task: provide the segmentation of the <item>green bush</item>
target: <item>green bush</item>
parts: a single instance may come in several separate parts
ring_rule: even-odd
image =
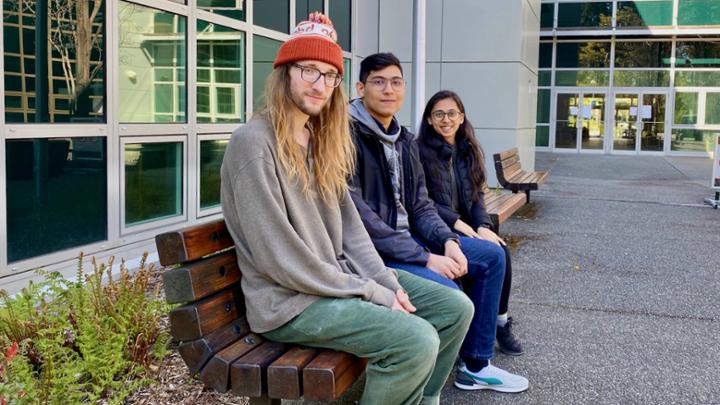
[[[92,259],[93,271],[84,275],[82,254],[80,254],[76,281],[65,280],[59,273],[40,272],[44,278],[41,282],[33,283],[12,297],[0,289],[0,403],[17,404],[62,404],[93,403],[102,399],[112,403],[121,403],[135,388],[152,381],[148,366],[162,360],[166,354],[169,337],[160,327],[159,320],[170,309],[160,297],[159,287],[148,293],[149,282],[154,268],[146,265],[147,254],[142,257],[139,270],[131,274],[122,260],[117,278],[113,274],[113,258],[107,264],[98,264]],[[13,347],[19,348],[15,355]]]

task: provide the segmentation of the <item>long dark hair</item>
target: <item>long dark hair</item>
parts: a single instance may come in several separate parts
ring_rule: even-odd
[[[475,136],[474,130],[472,125],[466,115],[464,121],[459,127],[455,137],[455,144],[459,146],[465,144],[469,145],[470,163],[470,175],[472,182],[472,200],[477,201],[486,179],[484,164],[484,154]],[[440,101],[446,99],[452,99],[457,105],[461,113],[465,114],[465,108],[463,103],[459,96],[454,92],[449,90],[441,90],[433,95],[428,101],[424,110],[419,132],[419,141],[427,145],[427,139],[434,138],[443,142],[445,138],[438,134],[430,123],[431,119],[431,114],[435,105]]]

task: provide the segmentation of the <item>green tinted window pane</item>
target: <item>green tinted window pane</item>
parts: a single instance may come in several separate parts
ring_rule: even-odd
[[[236,96],[236,90],[233,88],[216,88],[217,101],[217,105],[218,113],[223,115],[234,114],[237,109]]]
[[[201,83],[206,83],[210,81],[210,70],[208,69],[198,69],[197,72],[197,81]]]
[[[259,36],[255,36],[253,43],[253,105],[257,111],[264,103],[263,97],[266,78],[269,76],[272,71],[273,62],[282,42]]]
[[[535,146],[540,147],[549,147],[549,136],[550,130],[549,126],[536,126],[536,137]]]
[[[553,28],[554,12],[554,4],[541,4],[541,9],[540,28]]]
[[[197,8],[200,9],[222,15],[239,20],[245,21],[245,0],[197,0]]]
[[[538,89],[537,110],[537,123],[550,123],[550,89]]]
[[[170,84],[155,84],[155,106],[156,112],[167,113],[172,113],[173,109],[173,86]]]
[[[720,87],[720,71],[676,71],[675,78],[675,87]]]
[[[324,0],[296,0],[296,24],[302,21],[307,20],[309,14],[315,11],[324,12]]]
[[[610,67],[610,52],[611,44],[608,42],[562,42],[557,44],[556,59],[556,67],[561,68],[571,68],[582,67],[591,68]]]
[[[633,27],[631,28],[654,26],[672,26],[672,16],[673,0],[664,0],[662,1],[622,1],[618,2],[617,17],[617,27],[621,28],[626,27]]]
[[[704,152],[709,153],[713,151],[713,143],[714,135],[718,133],[718,131],[707,131],[692,129],[672,129],[671,148],[673,151],[694,152]]]
[[[540,43],[539,50],[539,68],[550,68],[552,65],[552,51],[553,43]]]
[[[720,124],[720,93],[706,93],[705,125],[716,125]]]
[[[236,70],[216,69],[214,73],[215,73],[215,81],[219,83],[236,84],[241,84],[241,79],[242,71],[235,69]]]
[[[220,169],[228,140],[208,140],[200,142],[200,204],[201,208],[208,208],[220,205]]]
[[[558,4],[558,28],[610,28],[612,25],[612,2],[577,3],[562,3]]]
[[[698,96],[698,93],[694,92],[677,92],[675,95],[675,100],[674,123],[681,125],[692,125],[697,124]]]
[[[615,67],[627,68],[638,67],[644,68],[649,67],[670,67],[670,62],[672,46],[671,42],[653,42],[645,41],[643,42],[616,42],[615,49]]]
[[[342,84],[345,89],[347,97],[350,97],[352,93],[352,71],[351,60],[347,58],[343,60],[343,67],[344,71],[343,76],[343,82]]]
[[[136,123],[169,122],[185,122],[186,108],[184,71],[186,62],[185,17],[131,3],[119,1],[119,35],[121,39],[119,49],[119,122]],[[163,35],[155,35],[150,21],[163,21]],[[164,82],[172,91],[160,86],[156,82]],[[158,88],[163,89],[157,93]]]
[[[545,71],[541,70],[538,74],[538,85],[541,86],[550,86],[551,82],[552,72],[548,70]]]
[[[594,71],[582,70],[580,71],[556,71],[555,75],[555,86],[590,86],[594,87],[599,86],[607,86],[609,83],[609,71]]]
[[[329,16],[334,23],[334,27],[338,36],[338,43],[342,48],[344,50],[349,52],[351,49],[351,0],[332,0],[329,4]]]
[[[125,223],[129,226],[170,217],[182,215],[183,211],[182,200],[183,189],[182,164],[182,142],[169,142],[167,143],[138,143],[126,144],[124,150],[125,184]]]
[[[211,112],[210,107],[210,87],[198,86],[196,96],[197,96],[198,112],[200,114],[208,114]],[[198,121],[204,122],[208,122],[211,120],[205,115],[198,115]]]
[[[27,102],[19,107],[9,107],[5,109],[5,120],[9,123],[105,122],[105,81],[103,73],[106,67],[104,57],[106,53],[104,19],[105,1],[79,2],[71,7],[57,7],[67,2],[27,0],[21,1],[3,1],[4,67],[5,89],[15,91]],[[39,25],[36,16],[39,6],[49,18]],[[71,100],[67,108],[56,108],[58,97]],[[87,53],[78,54],[77,49],[87,50]],[[59,12],[63,13],[63,18],[56,18]],[[71,87],[65,83],[73,83]]]
[[[614,85],[618,87],[667,87],[670,83],[670,75],[669,71],[660,70],[648,71],[626,71],[616,70],[614,73]]]
[[[276,0],[272,1],[264,0],[253,0],[253,22],[257,25],[280,32],[289,33],[289,13],[290,9],[289,0]]]
[[[716,0],[678,0],[678,25],[711,25],[713,26],[720,25],[720,3]]]
[[[203,85],[198,88],[198,122],[204,122],[231,122],[242,122],[244,118],[244,94],[243,90],[245,65],[245,38],[243,32],[219,25],[198,20],[198,50],[203,49],[203,55],[198,54],[198,66],[204,66],[197,69],[197,81]],[[214,100],[212,94],[216,95]]]
[[[720,67],[720,43],[703,41],[678,41],[676,44],[676,67],[691,68],[714,67]]]
[[[7,247],[8,261],[13,262],[62,250],[74,248],[91,243],[107,240],[107,176],[106,139],[102,137],[64,138],[7,140],[5,169],[6,179],[7,213]]]

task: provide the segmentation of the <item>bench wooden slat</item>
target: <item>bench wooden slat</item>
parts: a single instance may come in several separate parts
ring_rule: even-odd
[[[502,166],[503,168],[507,168],[515,164],[519,164],[520,160],[519,161],[519,156],[515,155],[501,161]]]
[[[267,341],[247,354],[235,361],[231,366],[231,386],[232,390],[235,394],[243,396],[258,397],[267,392],[267,380],[266,375],[267,367],[289,349],[289,345],[282,343]]]
[[[243,297],[239,285],[236,284],[223,291],[194,303],[173,309],[169,315],[171,336],[175,342],[180,341],[195,340],[238,318],[244,311]]]
[[[242,317],[214,331],[208,335],[196,340],[184,342],[180,344],[178,349],[189,370],[191,375],[193,375],[200,371],[210,358],[218,352],[236,341],[242,337],[250,333],[250,329],[245,317]]]
[[[302,395],[302,374],[304,367],[318,355],[319,349],[303,347],[294,347],[270,365],[267,370],[268,388],[268,396],[272,398],[299,399]]]
[[[167,303],[182,303],[195,301],[208,296],[238,282],[242,276],[238,267],[235,251],[231,250],[209,258],[194,262],[186,266],[165,271],[163,277],[166,299]]]
[[[523,173],[520,163],[519,162],[515,164],[514,164],[503,169],[503,175],[505,179],[509,181],[509,179],[516,176],[521,173]]]
[[[201,370],[200,377],[205,385],[223,393],[228,391],[230,387],[230,367],[233,362],[265,342],[265,340],[262,336],[250,333],[219,352],[208,361],[207,365]]]
[[[208,255],[228,248],[235,245],[225,225],[224,220],[218,220],[208,223],[194,226],[171,232],[161,234],[156,236],[156,243],[160,264],[166,266],[192,261]]]
[[[518,155],[518,149],[516,147],[509,149],[510,150],[503,151],[498,154],[500,158],[500,160],[504,160],[514,155]]]
[[[526,204],[526,196],[523,194],[507,194],[502,204],[499,209],[494,212],[497,217],[498,223],[503,223],[514,213],[521,207]]]
[[[325,401],[331,401],[337,399],[357,378],[365,370],[366,360],[358,358],[347,353],[329,350],[325,350],[306,366],[303,371],[303,385],[304,397],[306,400]]]

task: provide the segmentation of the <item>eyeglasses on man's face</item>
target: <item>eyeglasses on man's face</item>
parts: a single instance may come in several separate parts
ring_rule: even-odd
[[[452,109],[447,111],[438,110],[434,111],[431,113],[431,117],[436,121],[442,121],[446,115],[450,120],[454,121],[458,119],[462,113],[456,110]]]
[[[328,87],[334,88],[339,86],[342,80],[342,75],[336,72],[328,72],[324,73],[316,68],[295,63],[296,64],[291,65],[300,69],[302,81],[303,80],[310,83],[314,83],[318,81],[321,76],[324,77],[324,84]]]
[[[367,79],[365,83],[373,88],[377,90],[384,90],[388,82],[394,90],[398,91],[403,89],[405,85],[403,78],[396,77],[389,79],[382,77],[374,77],[376,78]]]

